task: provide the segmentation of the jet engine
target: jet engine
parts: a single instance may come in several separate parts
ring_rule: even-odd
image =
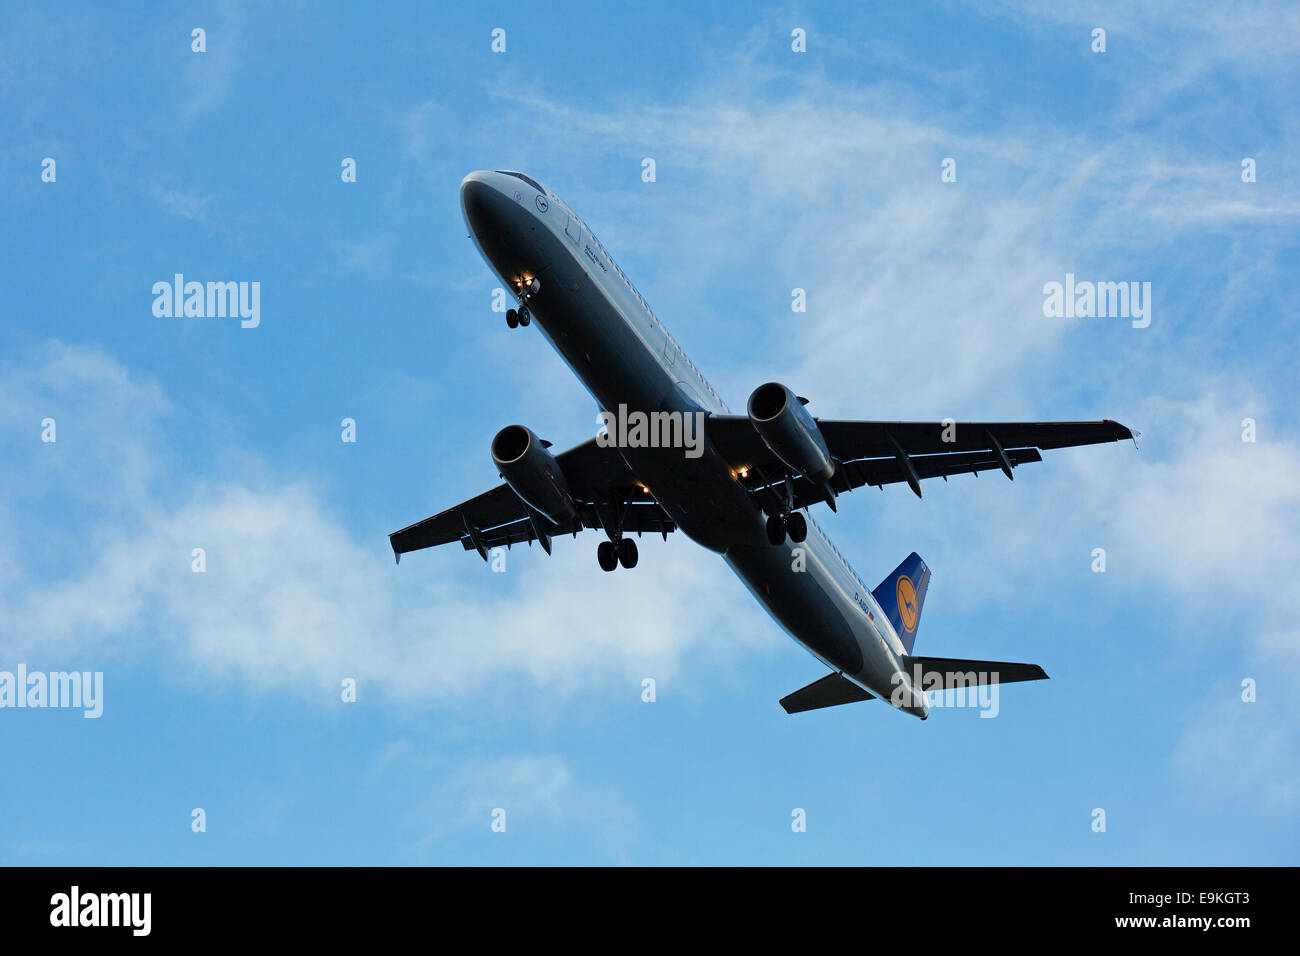
[[[792,470],[809,478],[825,482],[834,474],[835,464],[817,424],[804,406],[806,401],[800,398],[784,385],[774,382],[761,385],[753,391],[748,401],[747,410],[751,422],[771,452]]]
[[[524,503],[557,525],[571,521],[577,514],[563,471],[548,449],[550,443],[540,439],[529,429],[521,425],[510,425],[498,432],[491,443],[491,457],[501,476]]]

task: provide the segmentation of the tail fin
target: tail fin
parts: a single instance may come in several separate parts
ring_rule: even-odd
[[[922,607],[930,578],[930,569],[914,551],[872,592],[874,597],[888,617],[908,654],[912,652]]]

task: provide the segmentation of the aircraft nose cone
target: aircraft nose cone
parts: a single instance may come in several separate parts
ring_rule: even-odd
[[[465,177],[461,184],[460,193],[463,214],[472,233],[477,236],[483,235],[485,230],[491,228],[495,219],[499,216],[500,203],[503,197],[499,190],[489,182],[490,172],[480,170],[471,173]]]
[[[515,204],[496,182],[497,174],[485,169],[481,169],[460,180],[460,208],[471,233],[481,242],[487,237],[502,232],[510,222],[515,211]]]

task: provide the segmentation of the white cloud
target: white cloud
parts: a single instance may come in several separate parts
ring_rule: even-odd
[[[464,825],[485,825],[491,810],[501,808],[507,810],[507,827],[511,818],[528,821],[538,818],[595,824],[602,829],[632,830],[632,814],[612,792],[580,784],[565,759],[551,755],[513,755],[460,766],[446,788],[460,805]]]
[[[537,548],[508,551],[507,574],[492,574],[477,556],[454,549],[412,555],[395,568],[383,528],[358,541],[347,531],[341,511],[306,482],[265,480],[259,483],[192,478],[154,455],[164,443],[153,416],[166,405],[158,391],[94,351],[57,346],[36,371],[10,370],[0,378],[0,420],[20,454],[10,490],[18,502],[38,486],[40,498],[6,517],[18,532],[5,540],[0,608],[6,624],[0,651],[17,659],[65,660],[72,655],[130,656],[168,651],[163,665],[187,680],[236,681],[257,692],[287,689],[326,702],[337,699],[342,678],[357,678],[360,693],[416,706],[516,692],[522,678],[535,704],[569,694],[638,696],[643,675],[669,678],[688,650],[713,658],[746,646],[744,638],[701,644],[756,612],[720,560],[679,540],[660,547],[646,538],[637,572],[607,575],[595,569],[592,537],[557,539],[551,560]],[[41,538],[51,525],[74,557],[42,567],[26,560],[26,548]],[[60,410],[58,443],[40,444],[38,422],[50,406]],[[205,549],[206,572],[191,571],[193,548]],[[62,528],[58,515],[85,512],[86,522]]]
[[[643,829],[639,817],[620,792],[604,784],[582,777],[564,757],[551,754],[510,754],[494,757],[473,757],[450,764],[443,757],[403,738],[390,744],[376,760],[369,775],[373,784],[380,787],[396,776],[425,782],[426,796],[409,817],[412,826],[422,834],[412,846],[418,853],[429,849],[453,833],[479,833],[484,840],[498,840],[556,833],[584,835],[619,862],[626,862]],[[492,823],[504,822],[505,832],[493,832]]]
[[[152,195],[168,212],[193,222],[202,222],[206,220],[209,207],[213,204],[216,197],[211,195],[203,195],[195,192],[175,189],[153,184],[151,188]]]

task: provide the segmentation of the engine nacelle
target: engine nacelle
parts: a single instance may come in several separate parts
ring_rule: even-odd
[[[824,439],[816,423],[799,398],[786,386],[774,382],[761,385],[752,392],[746,409],[751,422],[773,454],[796,473],[825,482],[834,474],[835,465]]]
[[[576,516],[576,509],[562,470],[543,442],[529,429],[521,425],[510,425],[498,432],[491,444],[492,461],[508,485],[526,504],[557,525],[570,521]]]

